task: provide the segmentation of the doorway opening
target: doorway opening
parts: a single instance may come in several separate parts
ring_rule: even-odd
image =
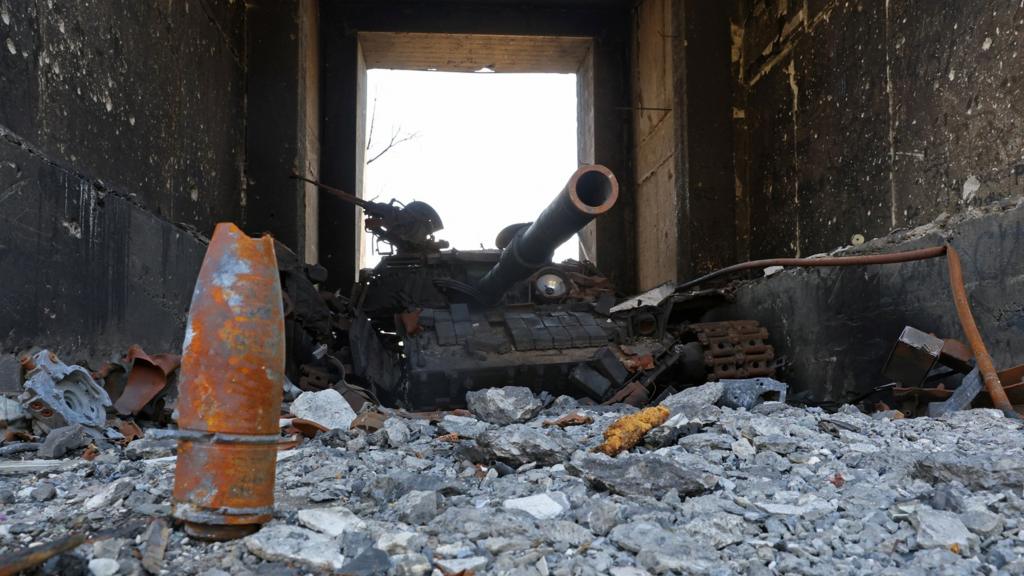
[[[383,203],[394,199],[403,204],[416,200],[430,204],[440,215],[445,227],[435,236],[448,242],[452,248],[468,250],[495,247],[495,237],[506,225],[533,221],[561,189],[578,164],[577,119],[577,79],[575,73],[496,73],[484,66],[474,73],[437,71],[374,69],[367,70],[365,146],[362,197]],[[373,267],[389,249],[364,231],[360,267]],[[575,237],[556,250],[554,260],[580,259],[579,242]]]

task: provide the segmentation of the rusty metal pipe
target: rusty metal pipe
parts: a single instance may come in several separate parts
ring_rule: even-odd
[[[272,237],[250,238],[232,224],[218,224],[207,251],[195,286],[183,347],[178,407],[178,452],[173,493],[173,516],[185,522],[186,532],[197,538],[219,540],[235,538],[253,532],[272,517],[278,428],[285,364],[284,326],[281,291]]]
[[[499,262],[477,283],[479,291],[488,302],[495,302],[514,284],[549,263],[555,250],[597,217],[609,211],[617,201],[619,189],[615,175],[605,166],[596,164],[582,166],[573,174],[564,188],[541,213],[533,223],[519,231],[502,253]]]
[[[992,359],[985,345],[972,313],[966,291],[963,276],[961,263],[958,252],[951,244],[947,244],[946,249],[950,286],[960,323],[973,353],[979,370],[982,376],[985,386],[994,406],[1010,417],[1020,418],[1010,402],[999,378]]]
[[[780,258],[757,260],[740,263],[721,269],[695,279],[683,283],[677,286],[676,290],[684,290],[710,281],[725,276],[746,270],[776,266],[814,267],[855,266],[898,263],[928,259],[943,256],[946,252],[946,245],[907,251],[880,254],[853,256],[810,258]]]
[[[1020,418],[1007,396],[972,314],[965,288],[959,254],[953,246],[949,243],[945,245],[915,250],[873,255],[814,258],[781,258],[750,261],[730,266],[678,285],[676,290],[683,290],[727,275],[746,270],[774,266],[816,267],[821,266],[848,266],[886,264],[921,260],[943,256],[947,257],[950,285],[959,320],[983,378],[986,389],[994,405],[1009,417]]]

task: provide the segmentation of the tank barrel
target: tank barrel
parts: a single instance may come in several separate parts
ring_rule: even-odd
[[[498,301],[513,284],[528,277],[534,272],[549,263],[556,248],[568,240],[595,218],[609,211],[618,199],[618,183],[612,172],[605,165],[583,165],[573,174],[564,188],[542,212],[535,221],[516,235],[504,250],[498,262],[479,282],[477,288],[489,304]]]

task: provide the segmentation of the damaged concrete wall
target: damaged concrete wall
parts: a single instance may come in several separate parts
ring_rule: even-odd
[[[636,183],[636,218],[637,282],[640,289],[646,289],[677,278],[677,249],[679,237],[676,174],[676,135],[673,103],[674,73],[672,51],[672,3],[667,0],[646,0],[637,6],[634,20],[633,75],[633,119],[636,160],[634,164]]]
[[[233,1],[133,2],[33,2],[26,0],[0,0],[0,204],[0,349],[8,351],[38,344],[82,356],[105,356],[135,341],[156,352],[177,348],[204,245],[191,231],[208,236],[217,220],[243,220],[246,202],[244,180],[244,3]]]
[[[750,161],[738,170],[751,214],[739,224],[750,229],[750,257],[808,255],[903,228],[930,222],[937,215],[1024,193],[1024,137],[1018,128],[1024,116],[1022,93],[1024,8],[1001,0],[935,3],[921,0],[878,2],[752,0],[743,20],[735,23],[733,59],[740,89],[745,91],[737,119],[750,134],[737,155]]]
[[[737,239],[740,259],[815,254],[925,224],[945,213],[959,221],[972,210],[1003,201],[1014,203],[1024,192],[1024,138],[1019,129],[1024,113],[1021,103],[1023,7],[998,0],[936,3],[913,0],[869,2],[749,0],[733,23],[732,56],[736,91],[733,134],[736,138]],[[950,297],[944,262],[885,267],[790,272],[741,288],[737,304],[725,316],[756,318],[771,329],[778,351],[791,362],[785,377],[806,400],[846,400],[885,382],[878,373],[898,332],[908,324],[949,337],[962,338]],[[1020,299],[1022,234],[1021,209],[966,220],[952,228],[952,238],[963,254],[968,287],[980,326],[1001,368],[1024,361],[1024,307]],[[934,235],[899,247],[934,245],[943,239]]]
[[[945,338],[965,339],[958,321],[949,286],[947,265],[942,258],[928,261],[884,266],[787,270],[766,279],[740,285],[735,305],[718,312],[716,318],[755,318],[770,330],[777,357],[787,358],[782,377],[790,384],[794,400],[821,402],[849,400],[887,382],[880,371],[903,326],[910,325]],[[978,209],[906,232],[865,244],[864,248],[892,251],[940,245],[947,237],[961,253],[967,290],[975,319],[999,370],[1024,363],[1024,257],[1024,201],[1005,201],[982,212]]]
[[[732,45],[730,26],[736,7],[724,2],[644,0],[634,7],[633,54],[633,117],[635,150],[637,283],[645,290],[663,282],[687,278],[733,263],[736,257],[736,212],[733,132],[733,83],[730,62]]]

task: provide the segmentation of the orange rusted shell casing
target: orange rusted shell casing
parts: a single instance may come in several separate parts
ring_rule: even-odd
[[[285,364],[284,325],[281,290],[272,237],[250,238],[230,222],[218,224],[204,259],[194,291],[183,347],[178,406],[178,452],[173,493],[173,516],[185,522],[186,533],[206,539],[231,539],[253,532],[272,517],[280,407]]]

